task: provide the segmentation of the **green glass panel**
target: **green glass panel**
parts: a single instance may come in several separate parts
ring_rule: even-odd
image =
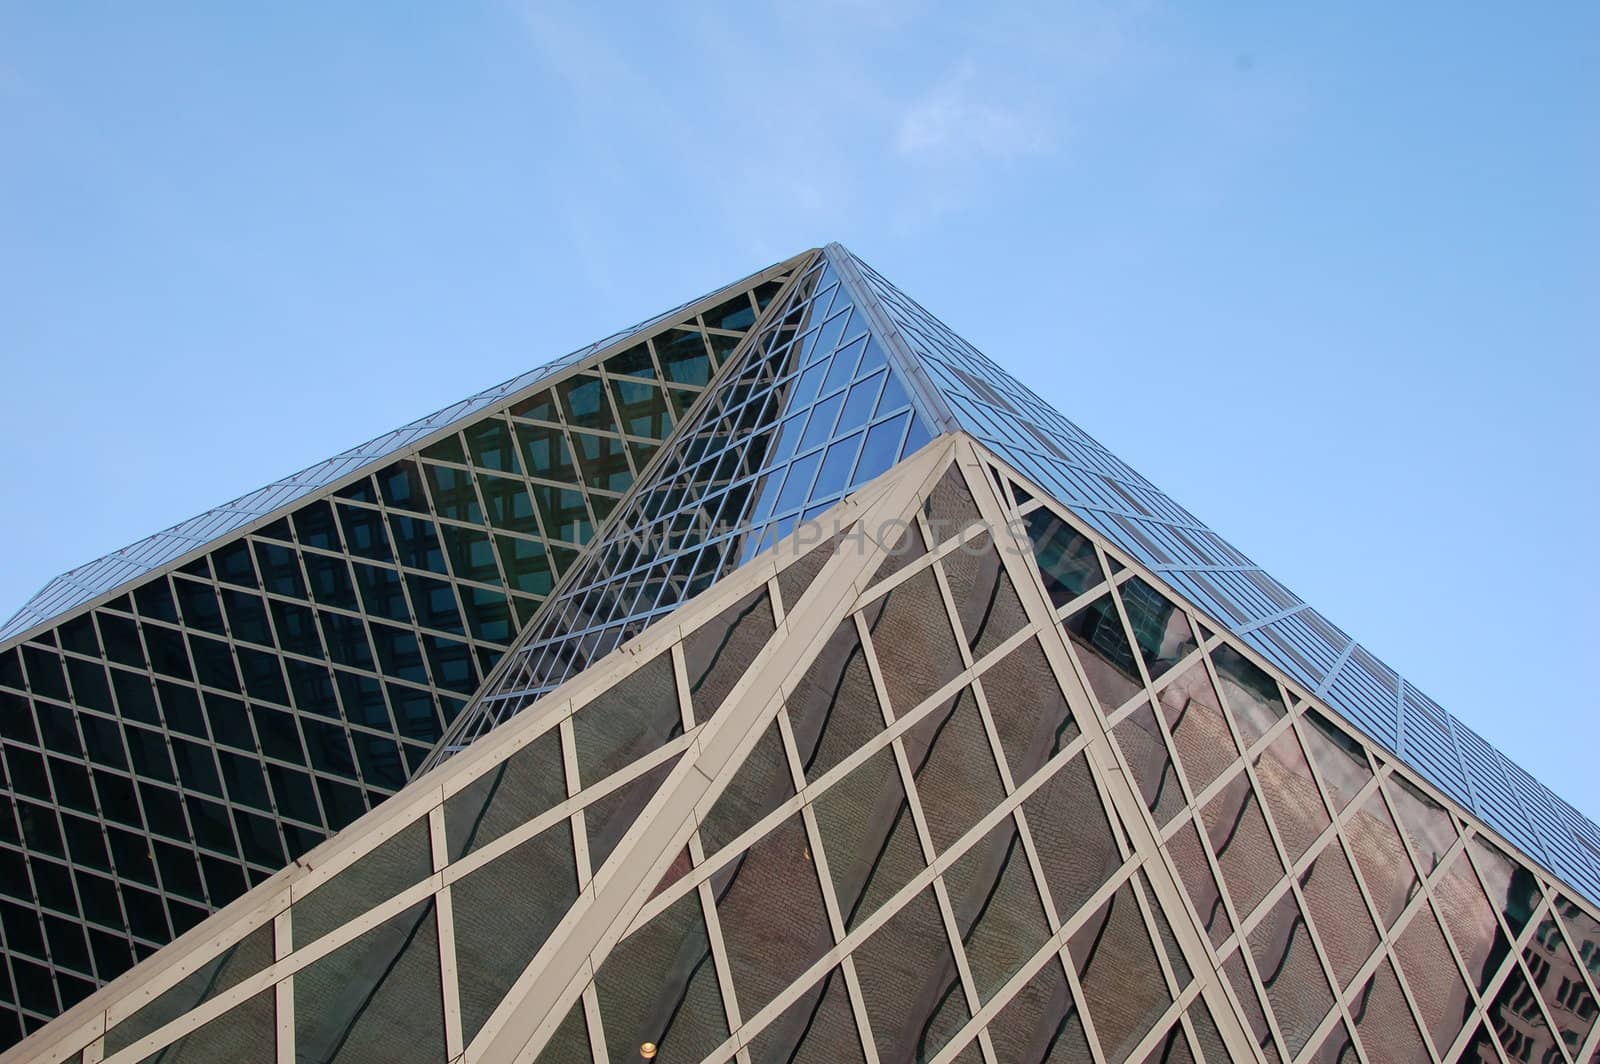
[[[706,1057],[728,1037],[726,1016],[697,891],[688,893],[640,929],[617,944],[596,974],[595,983],[608,1053],[615,1060],[629,1060],[646,1042],[657,1045],[660,1059],[694,1061]]]
[[[474,466],[515,474],[521,472],[508,423],[497,417],[486,419],[465,429],[464,433]]]

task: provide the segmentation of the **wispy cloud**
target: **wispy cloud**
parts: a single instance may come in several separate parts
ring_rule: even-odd
[[[965,60],[903,113],[895,130],[893,144],[898,155],[914,161],[940,163],[1009,160],[1046,153],[1053,148],[1053,131],[1045,118],[1016,103],[989,98],[974,62]]]

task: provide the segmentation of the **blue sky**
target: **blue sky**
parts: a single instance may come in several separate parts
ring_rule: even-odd
[[[0,498],[0,611],[9,614],[50,576],[807,246],[841,240],[1581,809],[1600,817],[1594,665],[1600,640],[1596,405],[1600,397],[1600,8],[1592,4],[1475,5],[1051,4],[980,13],[977,5],[857,4],[845,0],[643,7],[507,2],[449,5],[0,5]]]

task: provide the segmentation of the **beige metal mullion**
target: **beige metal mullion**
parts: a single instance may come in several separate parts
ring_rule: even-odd
[[[714,800],[724,784],[713,785],[745,736],[777,715],[785,684],[792,684],[827,640],[826,624],[818,623],[814,634],[807,623],[794,626],[808,634],[774,637],[752,663],[715,719],[691,739],[695,755],[676,766],[653,802],[653,812],[629,829],[607,867],[582,893],[559,928],[520,975],[468,1052],[472,1054],[536,1053],[546,1037],[539,1018],[557,1010],[570,992],[574,1000],[580,988],[563,989],[551,996],[550,981],[576,963],[601,964],[660,875],[692,833],[694,807]],[[830,559],[818,581],[832,593],[814,597],[798,610],[797,616],[830,617],[851,609],[858,584],[882,552],[864,546],[860,553],[845,551]],[[935,447],[910,462],[874,497],[865,514],[900,511],[948,453],[948,447]],[[709,592],[703,603],[689,607],[697,617],[747,591],[750,580],[734,577],[721,595]],[[692,623],[682,622],[660,639],[675,642]],[[756,573],[764,584],[772,570],[763,568]],[[647,635],[634,654],[651,643]]]
[[[297,1056],[295,1035],[294,992],[294,976],[291,974],[274,985],[276,1033],[276,1064],[296,1064]],[[292,952],[292,909],[286,908],[275,917],[273,925],[274,951],[274,960],[282,960]]]
[[[1147,859],[1161,853],[1159,841],[1151,828],[1147,810],[1131,780],[1117,766],[1114,745],[1101,712],[1043,588],[1023,556],[1032,547],[1018,538],[1000,554],[1028,617],[1043,631],[1052,631],[1055,638],[1041,637],[1040,644],[1086,740],[1084,750],[1092,776],[1110,815],[1108,820],[1117,836],[1143,828],[1139,838],[1123,839],[1121,844]],[[1010,528],[1004,520],[1005,506],[984,469],[984,463],[969,441],[964,441],[957,455],[980,513],[995,528]],[[1092,1048],[1098,1058],[1100,1049],[1067,946],[1073,921],[1069,914],[1061,914],[1064,967]],[[1181,923],[1189,928],[1189,948],[1183,949],[1191,973],[1205,971],[1212,965],[1207,951],[1192,949],[1203,937],[1203,930],[1186,920],[1169,919],[1182,947],[1184,940],[1177,928]],[[1214,1018],[1224,1038],[1236,1051],[1249,1042],[1238,1013],[1230,1008]],[[1090,537],[1106,579],[1115,581],[1097,538]],[[1130,635],[1129,641],[1137,660],[1139,652]],[[1076,916],[1095,911],[1087,904]],[[1152,936],[1155,947],[1161,949],[1158,936]],[[1188,913],[1187,904],[1176,911]],[[1076,683],[1063,682],[1070,675]]]
[[[450,884],[445,882],[435,897],[435,906],[446,1053],[447,1058],[453,1060],[461,1055],[464,1049],[452,897]],[[441,874],[449,860],[443,807],[442,803],[429,811],[428,820],[433,870]]]

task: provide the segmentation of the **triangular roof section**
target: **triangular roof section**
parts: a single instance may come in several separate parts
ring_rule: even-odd
[[[561,581],[483,690],[446,736],[435,758],[459,749],[671,611],[901,459],[948,425],[948,417],[884,338],[883,322],[849,274],[850,261],[831,252],[812,260],[781,296],[784,302],[683,419],[671,440],[618,506],[605,529]]]
[[[1057,1045],[1073,1059],[1318,1059],[1353,1038],[1375,1059],[1455,1059],[1494,1038],[1473,1014],[1447,1006],[1452,993],[1475,1009],[1531,983],[1533,938],[1570,973],[1570,986],[1535,976],[1516,1010],[1553,1050],[1555,1030],[1581,1060],[1600,1043],[1592,981],[1575,959],[1600,947],[1596,914],[1512,859],[1481,824],[1451,815],[1439,791],[1335,721],[1323,700],[1280,680],[1267,659],[1184,604],[1161,576],[1062,506],[1014,465],[965,433],[939,438],[710,587],[0,1059],[196,1059],[623,1060],[654,1049],[668,1059],[865,1059],[906,1055],[946,1064],[991,1048]]]
[[[554,592],[474,702],[458,719],[434,756],[447,756],[628,638],[831,502],[849,486],[849,471],[823,477],[841,439],[859,439],[854,420],[814,430],[818,415],[839,414],[818,399],[847,396],[832,367],[854,349],[873,352],[870,366],[915,414],[901,451],[915,450],[924,432],[969,432],[1284,672],[1565,880],[1600,898],[1600,827],[1532,777],[1100,444],[840,244],[830,243],[790,292],[785,310],[686,419],[677,437],[618,507],[617,518]],[[841,357],[825,362],[835,344]]]
[[[807,251],[546,363],[318,463],[51,579],[0,628],[0,643],[27,636],[83,606],[100,602],[144,577],[214,547],[230,535],[264,524],[313,497],[332,492],[347,482],[474,419],[506,407],[568,373],[599,363],[618,351],[713,308],[741,291],[766,285],[769,296],[785,276],[816,253]]]

